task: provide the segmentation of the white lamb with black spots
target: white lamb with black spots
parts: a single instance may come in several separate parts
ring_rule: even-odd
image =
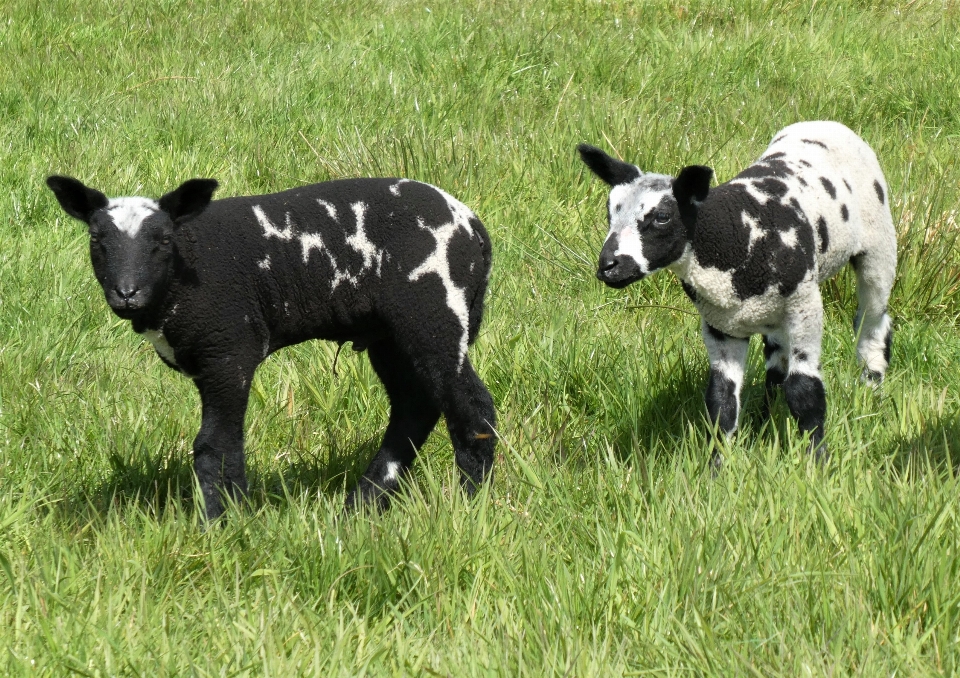
[[[244,419],[253,373],[266,356],[283,347],[316,338],[352,343],[355,350],[365,350],[390,399],[390,418],[379,450],[347,501],[348,507],[366,501],[385,507],[442,413],[445,417],[464,487],[469,494],[488,477],[494,460],[495,414],[491,396],[471,365],[466,350],[478,334],[491,264],[491,245],[483,225],[466,206],[434,186],[403,179],[353,179],[314,184],[274,194],[210,201],[218,182],[194,178],[156,201],[143,197],[110,198],[72,178],[51,175],[47,181],[66,213],[88,224],[93,269],[112,310],[150,341],[164,362],[194,379],[202,400],[202,424],[194,445],[194,464],[209,519],[223,511],[222,493],[239,499],[247,490],[244,457]]]
[[[710,365],[706,402],[709,419],[729,436],[737,427],[749,336],[762,333],[765,345],[767,397],[782,385],[789,409],[819,457],[824,451],[825,394],[820,369],[823,311],[819,285],[849,262],[856,272],[859,305],[854,325],[858,337],[857,350],[867,380],[881,382],[890,360],[892,322],[886,311],[896,267],[896,241],[886,182],[874,152],[861,138],[840,123],[823,121],[795,123],[778,133],[760,158],[733,179],[710,190],[711,168],[694,165],[683,168],[677,177],[646,173],[589,145],[577,148],[584,163],[611,187],[608,203],[609,232],[599,257],[598,279],[618,289],[664,268],[673,271],[700,314]]]

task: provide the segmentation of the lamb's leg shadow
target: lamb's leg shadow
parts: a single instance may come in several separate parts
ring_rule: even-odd
[[[681,444],[691,425],[707,427],[704,393],[708,377],[706,369],[690,371],[678,369],[665,376],[664,380],[647,386],[650,397],[642,400],[636,411],[623,410],[621,418],[617,424],[613,444],[615,452],[622,461],[641,455],[657,456],[664,453],[670,454]]]

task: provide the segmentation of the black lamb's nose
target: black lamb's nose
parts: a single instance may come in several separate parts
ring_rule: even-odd
[[[121,300],[129,300],[139,291],[137,287],[133,285],[119,285],[114,288]]]

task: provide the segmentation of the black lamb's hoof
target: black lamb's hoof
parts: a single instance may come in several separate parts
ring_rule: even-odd
[[[822,440],[820,441],[811,441],[809,453],[817,464],[821,468],[826,466],[830,460],[830,455],[827,443]]]
[[[344,514],[356,513],[363,507],[374,509],[381,512],[390,507],[391,491],[376,484],[364,476],[358,483],[356,487],[347,494],[344,505]]]

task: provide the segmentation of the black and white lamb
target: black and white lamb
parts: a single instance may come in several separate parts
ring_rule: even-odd
[[[597,278],[618,289],[664,268],[673,271],[700,314],[710,365],[706,402],[709,420],[729,436],[737,426],[749,336],[763,334],[768,399],[779,385],[801,432],[810,432],[811,449],[821,453],[826,405],[820,366],[823,309],[818,284],[833,276],[849,261],[856,273],[859,306],[854,324],[858,336],[857,351],[867,380],[881,382],[890,360],[892,322],[886,311],[896,267],[896,240],[886,182],[874,152],[860,137],[838,122],[797,122],[778,133],[760,158],[733,179],[710,190],[711,168],[696,165],[683,168],[677,177],[646,173],[589,145],[577,148],[584,163],[611,187],[608,203],[609,233],[600,254]]]
[[[354,350],[365,350],[390,399],[390,417],[379,451],[347,499],[347,507],[366,501],[385,506],[443,413],[465,490],[471,494],[492,470],[495,443],[493,399],[471,365],[466,350],[478,334],[491,262],[491,245],[483,225],[467,207],[438,188],[411,180],[378,178],[330,181],[267,195],[210,200],[218,182],[211,179],[191,179],[156,201],[141,197],[109,198],[72,177],[52,176],[46,181],[66,213],[88,224],[92,265],[111,309],[151,342],[164,363],[194,379],[202,401],[202,425],[194,443],[194,466],[209,519],[223,512],[222,492],[238,500],[247,490],[244,457],[244,418],[255,368],[273,351],[313,338],[352,343]]]

